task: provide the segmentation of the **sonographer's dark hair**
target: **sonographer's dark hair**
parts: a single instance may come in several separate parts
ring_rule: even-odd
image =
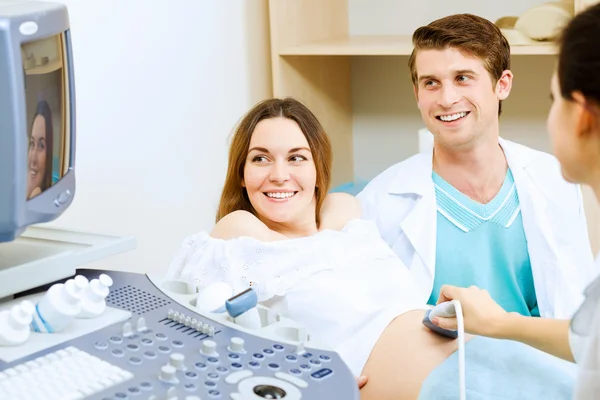
[[[600,3],[592,6],[579,13],[565,26],[559,40],[560,48],[557,73],[561,94],[566,100],[573,100],[572,94],[577,91],[582,93],[586,100],[600,107]]]
[[[45,124],[46,157],[45,166],[45,173],[42,182],[42,187],[40,189],[43,191],[47,189],[51,186],[52,182],[53,145],[53,130],[52,113],[49,105],[46,100],[40,100],[37,104],[36,110],[31,123],[33,127],[33,121],[39,116],[43,117]]]

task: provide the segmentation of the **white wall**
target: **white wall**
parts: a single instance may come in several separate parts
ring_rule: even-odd
[[[352,64],[353,124],[354,171],[356,180],[368,180],[387,167],[410,156],[418,151],[417,131],[424,126],[414,99],[407,62],[408,56],[396,57],[355,57]],[[466,12],[473,13],[494,21],[502,16],[519,15],[532,6],[546,1],[544,0],[509,0],[500,2],[465,0],[452,1],[432,0],[418,2],[407,0],[349,0],[349,26],[351,35],[380,34],[411,34],[417,28],[443,16]],[[501,120],[501,136],[546,151],[550,149],[545,127],[546,116],[549,109],[549,82],[554,64],[554,57],[512,56],[512,69],[515,75],[513,90],[509,98],[504,102]]]
[[[94,263],[91,267],[143,272],[163,271],[186,235],[212,227],[216,205],[226,171],[228,138],[236,122],[254,103],[271,95],[267,0],[239,0],[217,1],[180,0],[157,3],[139,0],[62,0],[69,8],[74,49],[77,103],[77,188],[74,202],[64,215],[49,225],[106,234],[138,237],[137,250]]]

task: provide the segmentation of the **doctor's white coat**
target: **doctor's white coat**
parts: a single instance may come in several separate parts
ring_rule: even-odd
[[[519,199],[539,309],[541,317],[570,318],[583,301],[583,289],[597,274],[589,241],[580,187],[565,181],[561,174],[559,164],[553,156],[506,140],[499,139],[513,175]],[[371,181],[358,196],[363,208],[364,218],[375,221],[382,237],[407,266],[427,298],[432,290],[436,263],[436,228],[437,214],[435,193],[432,177],[432,152],[416,155],[387,169]]]

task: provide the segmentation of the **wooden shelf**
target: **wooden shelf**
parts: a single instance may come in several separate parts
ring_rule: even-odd
[[[363,36],[351,36],[343,38],[310,42],[306,44],[286,46],[279,53],[280,56],[395,56],[406,56],[411,54],[413,47],[410,35],[365,35]],[[538,43],[531,45],[511,45],[512,55],[552,55],[557,54],[556,46],[552,43]]]
[[[63,67],[61,60],[57,58],[43,65],[33,67],[25,70],[26,75],[32,75],[45,74],[53,72],[58,70]]]

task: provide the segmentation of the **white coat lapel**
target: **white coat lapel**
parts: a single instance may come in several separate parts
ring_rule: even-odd
[[[534,284],[538,301],[538,307],[542,316],[548,316],[554,309],[554,299],[556,270],[558,259],[556,252],[557,247],[547,215],[548,200],[539,186],[540,182],[535,182],[528,170],[535,153],[518,145],[500,139],[500,143],[505,153],[508,164],[513,174],[518,195],[522,218],[534,280]]]
[[[419,283],[419,286],[425,290],[430,290],[433,280],[435,268],[437,212],[435,194],[432,177],[432,153],[424,153],[407,160],[402,170],[388,188],[389,195],[411,196],[415,198],[414,205],[400,223],[400,228],[414,249],[415,253],[408,267]]]

